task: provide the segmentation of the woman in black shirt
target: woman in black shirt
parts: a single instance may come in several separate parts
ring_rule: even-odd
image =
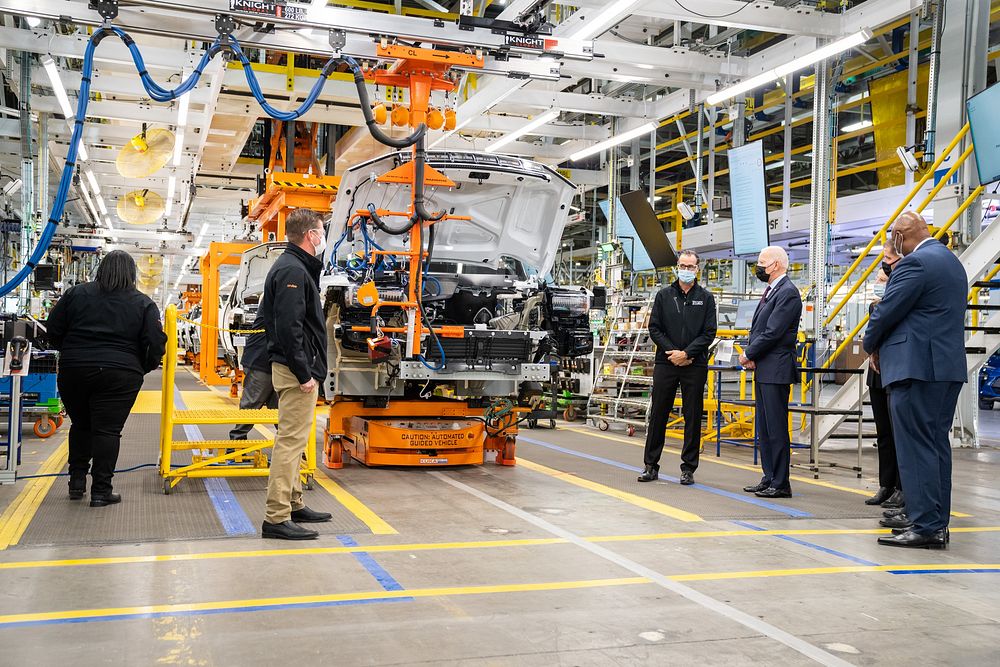
[[[158,309],[151,299],[136,289],[137,268],[129,253],[117,250],[106,255],[99,264],[94,282],[81,284],[69,289],[52,309],[47,324],[50,341],[60,353],[58,387],[71,423],[69,438],[69,494],[72,499],[81,499],[86,491],[86,477],[89,469],[92,478],[90,506],[99,507],[120,502],[121,496],[112,492],[112,479],[118,456],[122,429],[142,385],[144,375],[158,367],[165,350],[166,337],[161,326]]]

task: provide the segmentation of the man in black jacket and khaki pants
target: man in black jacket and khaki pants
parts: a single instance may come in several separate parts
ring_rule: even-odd
[[[680,484],[693,485],[700,454],[704,395],[708,371],[708,350],[714,340],[717,329],[716,305],[713,295],[696,281],[700,258],[694,251],[686,250],[679,253],[678,280],[659,291],[654,301],[649,323],[649,333],[657,348],[644,458],[645,470],[637,481],[648,482],[658,479],[659,461],[664,446],[666,425],[679,386],[681,390],[684,431]]]
[[[262,537],[299,540],[317,538],[318,533],[297,524],[330,521],[330,513],[316,512],[305,506],[301,487],[300,462],[313,428],[318,389],[327,372],[326,330],[319,290],[319,279],[322,268],[321,257],[326,245],[322,216],[310,209],[296,209],[287,217],[286,224],[287,248],[268,273],[259,312],[267,337],[273,384],[278,396],[279,423],[270,463],[265,519],[262,528]]]

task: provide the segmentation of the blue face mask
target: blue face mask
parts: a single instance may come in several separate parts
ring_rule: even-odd
[[[883,297],[886,290],[886,283],[876,283],[873,287],[873,291],[875,296],[879,298]]]
[[[694,282],[696,278],[696,272],[691,270],[685,270],[683,269],[678,271],[678,277],[681,283],[690,284]]]

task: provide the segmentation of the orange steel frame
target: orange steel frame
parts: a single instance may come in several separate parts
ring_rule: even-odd
[[[218,320],[220,301],[220,267],[224,265],[239,265],[242,253],[256,244],[210,242],[208,251],[201,259],[200,267],[203,282],[202,291],[202,308],[200,334],[199,367],[199,375],[202,381],[209,385],[231,385],[231,379],[219,374],[218,344],[219,346]]]
[[[322,212],[330,212],[340,181],[340,176],[316,176],[307,174],[275,172],[267,175],[267,186],[263,195],[257,199],[251,200],[248,218],[259,225],[262,242],[268,242],[270,234],[274,234],[274,240],[280,242],[285,239],[285,221],[289,213],[296,208],[307,208]]]

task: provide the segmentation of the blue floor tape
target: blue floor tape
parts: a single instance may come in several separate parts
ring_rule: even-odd
[[[215,511],[227,535],[232,536],[245,536],[257,534],[257,529],[252,523],[233,493],[227,482],[221,478],[205,478],[204,484]],[[206,440],[197,425],[184,425],[183,429],[186,437],[189,441],[199,441]],[[179,390],[175,387],[174,391],[175,405],[183,411],[187,407]]]
[[[813,517],[811,513],[801,510],[769,502],[750,495],[732,492],[698,483],[694,483],[690,488],[696,489],[725,497],[740,502],[747,503],[796,518]],[[631,471],[641,473],[644,469],[617,461],[569,449],[545,442],[526,437],[519,433],[518,441],[540,446],[563,453]],[[679,479],[661,474],[660,478],[673,483],[679,483]]]
[[[386,591],[402,591],[406,589],[397,581],[367,552],[353,552],[352,554],[358,561],[378,582]],[[340,535],[338,538],[342,545],[349,547],[355,547],[359,546],[355,539],[346,535]]]
[[[855,563],[860,565],[871,566],[878,566],[880,564],[810,542],[786,535],[775,534],[774,537],[832,555]],[[736,525],[753,530],[759,531],[763,531],[768,529],[746,522],[737,520],[731,522]]]

